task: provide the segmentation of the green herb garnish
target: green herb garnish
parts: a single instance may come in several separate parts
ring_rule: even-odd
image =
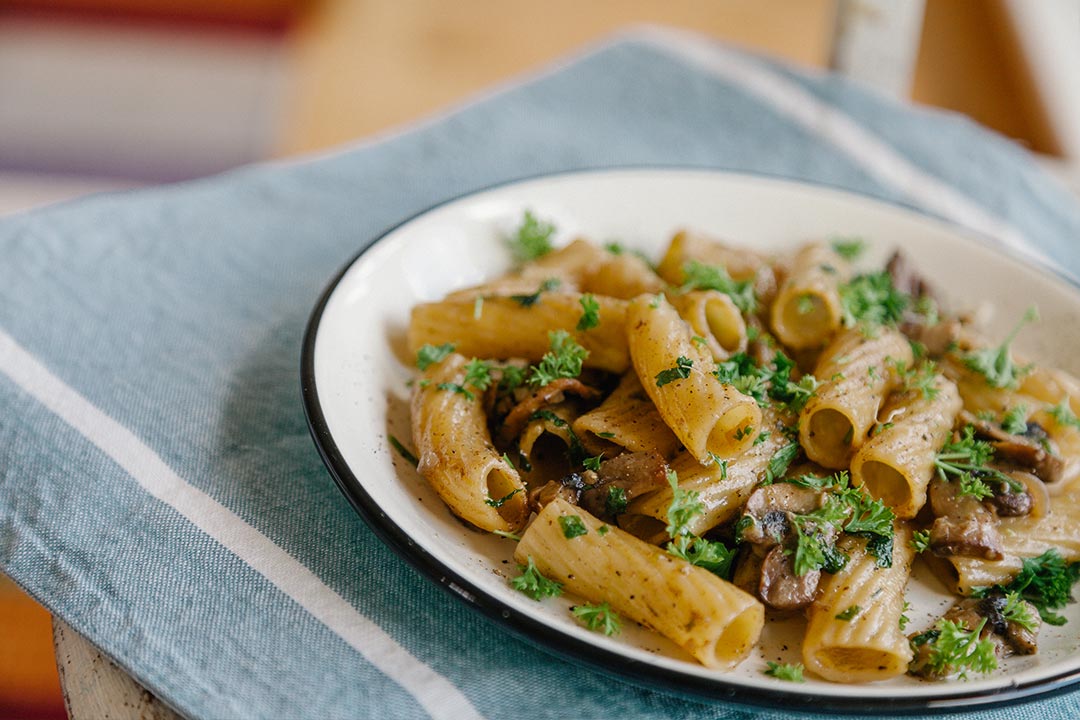
[[[688,378],[693,364],[692,360],[684,356],[681,356],[677,358],[675,367],[663,370],[656,375],[655,380],[657,387],[660,387],[676,380]]]
[[[1032,365],[1018,367],[1013,361],[1010,350],[1011,344],[1022,328],[1028,323],[1039,319],[1036,307],[1030,307],[999,347],[984,349],[967,353],[963,357],[964,364],[970,369],[984,376],[988,386],[998,388],[1015,388],[1021,378],[1033,369]]]
[[[531,211],[525,210],[522,222],[514,234],[508,239],[511,251],[516,263],[523,264],[537,259],[553,251],[551,239],[556,229],[552,223],[538,220]]]
[[[579,605],[571,608],[572,614],[581,621],[590,630],[603,633],[608,637],[619,633],[621,629],[619,617],[610,607],[607,602],[596,605]]]
[[[762,672],[766,675],[782,680],[801,683],[805,681],[803,676],[804,668],[803,664],[790,664],[767,661],[767,669]]]
[[[564,536],[568,540],[588,534],[588,529],[580,517],[576,515],[565,515],[559,517],[558,520]]]
[[[527,559],[527,565],[519,565],[520,576],[513,578],[509,581],[511,587],[523,593],[534,600],[539,601],[547,597],[556,597],[562,594],[562,584],[545,578],[539,571],[530,555]]]
[[[574,378],[580,375],[584,360],[590,353],[570,337],[569,333],[564,330],[558,330],[548,332],[550,351],[543,356],[539,364],[530,368],[527,383],[536,388],[545,386],[560,378]]]
[[[600,306],[594,295],[590,293],[586,293],[578,300],[584,310],[575,328],[579,331],[584,331],[596,327],[599,323],[599,316]]]
[[[748,281],[736,281],[732,279],[726,268],[720,265],[707,265],[697,261],[691,261],[684,265],[684,281],[679,290],[684,293],[694,290],[715,290],[730,297],[737,308],[744,314],[750,314],[756,311],[757,302],[752,283]]]
[[[445,359],[448,355],[454,351],[455,347],[452,343],[447,343],[437,346],[426,344],[419,349],[417,353],[416,366],[422,371],[426,371],[430,365],[440,362]]]

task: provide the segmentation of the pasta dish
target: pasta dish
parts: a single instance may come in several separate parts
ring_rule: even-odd
[[[1004,333],[970,313],[948,310],[902,254],[896,252],[884,268],[861,268],[862,240],[834,238],[767,255],[687,231],[676,233],[657,263],[612,242],[602,246],[580,238],[556,249],[553,226],[528,213],[509,241],[517,266],[499,278],[412,308],[407,340],[419,373],[411,383],[411,440],[390,439],[460,520],[478,532],[495,533],[514,543],[518,570],[507,582],[538,602],[565,593],[575,599],[570,612],[588,629],[614,636],[624,622],[638,623],[667,637],[707,668],[729,669],[750,655],[768,618],[805,614],[802,663],[768,663],[767,675],[798,682],[806,672],[833,682],[874,682],[907,673],[938,681],[993,672],[1003,657],[1036,653],[1042,625],[1060,625],[1080,568],[1080,383],[1068,374],[1016,356],[1012,341],[1038,315],[1033,308]],[[955,604],[927,627],[907,627],[905,589],[914,563],[925,563],[956,596]]]

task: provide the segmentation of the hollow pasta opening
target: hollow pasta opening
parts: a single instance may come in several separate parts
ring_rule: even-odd
[[[759,604],[755,604],[738,613],[712,640],[693,654],[704,665],[711,668],[730,668],[747,656],[757,639],[764,621],[764,608]]]
[[[526,499],[524,492],[518,492],[508,498],[506,497],[521,487],[519,483],[508,468],[505,469],[497,465],[490,469],[486,477],[486,484],[489,497],[495,500],[506,499],[496,510],[502,518],[513,525],[520,523],[525,512]]]
[[[729,457],[750,445],[760,429],[759,425],[761,416],[756,404],[751,401],[733,406],[718,417],[706,441],[706,450],[714,453],[721,457]]]
[[[706,322],[710,332],[722,349],[727,353],[733,353],[739,350],[745,335],[745,324],[737,309],[729,302],[716,298],[712,298],[706,301],[704,311]]]
[[[861,478],[866,489],[874,498],[882,500],[885,504],[892,508],[906,508],[912,503],[911,487],[906,477],[894,467],[879,461],[869,460],[861,465]]]
[[[851,452],[855,429],[849,417],[840,411],[832,408],[821,408],[809,416],[807,437],[804,443],[808,456],[815,461],[828,467],[846,467],[846,460]]]
[[[907,666],[907,658],[889,650],[867,647],[851,647],[835,646],[820,649],[815,654],[814,670],[828,680],[835,682],[866,682],[885,679],[904,673]],[[902,644],[906,647],[906,639]]]
[[[785,342],[796,347],[809,347],[823,343],[835,325],[837,321],[830,306],[820,294],[806,292],[791,295],[785,298],[782,306],[780,319],[785,331]]]

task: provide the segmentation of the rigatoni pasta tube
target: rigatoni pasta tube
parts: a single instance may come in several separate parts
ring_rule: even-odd
[[[685,268],[688,263],[695,261],[708,265],[722,266],[734,280],[753,279],[759,271],[768,267],[767,259],[754,251],[744,248],[732,248],[718,241],[696,233],[681,231],[673,236],[657,268],[658,274],[672,285],[681,285],[685,280]]]
[[[463,389],[465,357],[452,353],[445,360],[428,368],[414,388],[411,404],[412,433],[419,460],[418,471],[456,515],[480,529],[490,531],[515,531],[523,526],[528,517],[524,486],[516,470],[506,462],[492,444],[480,398],[450,389],[455,386]],[[491,507],[487,499],[505,499],[499,508]]]
[[[599,309],[597,326],[581,331],[575,329],[583,313],[580,293],[543,292],[532,303],[509,297],[485,297],[479,304],[472,297],[418,305],[413,308],[408,333],[409,352],[414,353],[425,344],[453,344],[459,353],[482,358],[520,358],[537,363],[550,348],[548,332],[561,329],[570,332],[573,339],[590,352],[583,365],[621,374],[629,368],[629,359],[625,328],[625,301],[596,296]]]
[[[624,253],[617,255],[610,255],[604,261],[590,276],[584,289],[593,293],[624,299],[630,299],[640,294],[661,292],[666,284],[648,265],[643,259],[633,254]]]
[[[913,552],[909,545],[911,534],[905,525],[896,529],[893,546],[892,566],[888,568],[877,567],[877,558],[867,552],[865,538],[845,536],[837,546],[850,556],[845,568],[832,575],[824,575],[820,593],[809,609],[807,630],[803,643],[803,659],[807,668],[833,682],[872,682],[905,674],[912,657],[911,646],[899,626],[904,604],[904,589],[909,575]]]
[[[628,372],[623,376],[615,390],[607,397],[601,405],[577,418],[571,426],[587,449],[594,455],[618,447],[633,452],[655,451],[666,457],[673,455],[681,443],[666,424],[634,372]]]
[[[725,462],[703,464],[688,453],[681,453],[671,462],[671,469],[677,473],[679,490],[697,492],[703,510],[690,519],[686,526],[689,532],[700,536],[709,530],[730,520],[740,513],[745,502],[757,484],[764,479],[769,463],[779,450],[794,442],[785,435],[785,426],[781,423],[779,414],[770,407],[762,411],[763,428],[769,432],[765,439]],[[627,512],[636,515],[642,515],[666,522],[668,510],[673,499],[674,491],[666,486],[636,499],[629,506]]]
[[[609,525],[604,534],[596,532],[605,524],[582,509],[561,499],[555,499],[542,510],[524,534],[515,551],[515,560],[524,565],[531,558],[540,572],[547,578],[561,583],[566,590],[593,603],[607,602],[619,614],[656,630],[680,646],[705,666],[717,669],[731,668],[747,656],[758,639],[764,623],[764,606],[755,598],[713,574]],[[588,531],[584,534],[567,539],[559,522],[560,516],[578,516]]]
[[[697,291],[671,297],[670,300],[681,316],[690,326],[696,335],[704,340],[715,360],[720,361],[728,359],[731,355],[745,350],[747,345],[747,328],[741,313],[729,296],[714,290]]]
[[[782,284],[772,305],[770,317],[774,334],[788,347],[796,349],[818,348],[826,344],[840,328],[843,314],[837,285],[848,276],[848,264],[827,246],[820,243],[811,243],[802,247],[790,260],[790,273]]]
[[[888,393],[897,383],[897,363],[905,369],[912,364],[912,351],[906,338],[895,330],[879,330],[877,337],[869,337],[856,328],[840,333],[828,346],[818,360],[814,375],[822,381],[800,415],[800,442],[809,458],[827,468],[846,469],[854,453],[861,447],[877,418],[878,411]]]
[[[962,405],[956,384],[938,375],[927,391],[913,389],[892,395],[879,413],[879,430],[856,452],[850,467],[852,482],[858,486],[864,486],[872,497],[882,500],[901,519],[912,519],[927,500],[927,488],[935,469],[935,456],[947,439]]]
[[[947,571],[941,578],[950,590],[967,596],[976,588],[1008,583],[1020,572],[1024,559],[1038,556],[1051,549],[1056,549],[1065,561],[1070,563],[1080,561],[1080,492],[1054,497],[1051,502],[1051,512],[1039,519],[1029,516],[1000,518],[998,527],[1002,540],[1004,558],[998,561],[990,561],[971,557],[951,556],[934,565],[936,572]]]
[[[644,388],[667,424],[695,458],[703,462],[712,453],[720,457],[732,457],[751,445],[760,429],[761,411],[756,402],[730,385],[723,384],[713,375],[714,364],[711,357],[693,343],[690,329],[670,304],[661,296],[639,296],[627,305],[626,324],[631,361]],[[672,373],[680,368],[684,377],[673,377],[664,382],[661,373]]]

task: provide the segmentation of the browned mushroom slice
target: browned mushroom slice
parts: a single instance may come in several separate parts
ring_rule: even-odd
[[[765,604],[776,610],[794,610],[808,606],[814,598],[820,579],[821,571],[817,569],[811,570],[800,576],[795,573],[794,564],[794,555],[778,544],[766,554],[761,565],[761,572],[758,587],[758,595]]]
[[[752,544],[769,545],[780,544],[791,533],[790,514],[807,514],[821,507],[825,497],[822,491],[802,487],[789,483],[776,483],[755,489],[745,505],[743,517],[750,519],[740,521],[741,540]]]
[[[1008,599],[1000,593],[983,598],[968,598],[958,601],[942,616],[942,620],[955,622],[970,630],[985,622],[980,633],[980,639],[989,639],[993,642],[995,655],[1000,659],[1014,654],[1028,655],[1037,653],[1037,638],[1041,623],[1038,611],[1031,603],[1021,600],[1016,612],[1007,617],[1005,612],[1008,605]],[[932,642],[913,644],[915,656],[909,667],[909,673],[929,677],[940,677],[949,675],[954,669],[946,667],[943,674],[935,675],[929,662],[932,651]],[[923,634],[917,633],[912,635],[913,639]],[[1018,621],[1017,617],[1023,617],[1025,622]]]
[[[626,510],[627,503],[640,496],[666,486],[668,466],[662,455],[655,452],[638,452],[623,454],[601,463],[597,472],[597,482],[581,492],[581,506],[597,517],[610,519]]]
[[[600,395],[599,391],[586,385],[576,378],[559,378],[538,389],[517,404],[507,415],[498,431],[498,439],[503,444],[508,444],[522,432],[535,412],[545,407],[562,401],[567,393],[576,395],[587,400],[597,399]]]
[[[528,503],[531,510],[538,512],[557,497],[561,498],[573,504],[578,504],[582,491],[596,483],[597,479],[595,474],[591,470],[584,473],[571,473],[558,480],[552,480],[529,491],[528,496]]]
[[[1011,434],[993,422],[983,420],[968,411],[963,411],[958,418],[961,423],[972,425],[975,429],[976,435],[989,440],[994,448],[996,460],[1022,468],[1029,469],[1045,483],[1052,484],[1063,479],[1065,466],[1062,458],[1047,450],[1051,446],[1046,431],[1035,422],[1028,423],[1026,433],[1021,435]]]
[[[936,517],[930,529],[930,549],[939,556],[954,556],[979,557],[988,560],[999,560],[1004,557],[1002,541],[995,514],[984,506],[982,502],[972,496],[959,494],[960,482],[934,478],[929,487],[930,504]]]

